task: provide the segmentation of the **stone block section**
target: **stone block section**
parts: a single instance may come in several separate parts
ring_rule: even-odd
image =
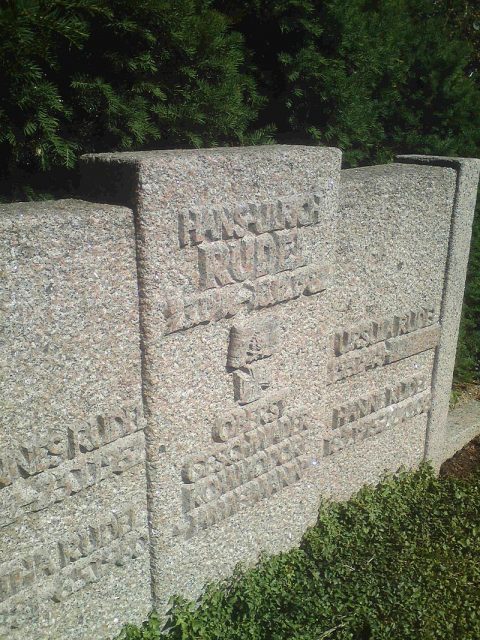
[[[443,331],[441,312],[446,268],[449,252],[452,207],[456,196],[456,173],[452,168],[399,164],[342,170],[341,195],[336,229],[335,292],[331,314],[331,333],[328,345],[327,379],[324,392],[329,409],[323,441],[324,445],[321,468],[325,470],[325,479],[321,494],[344,498],[364,484],[377,482],[384,470],[396,471],[400,466],[415,467],[424,459],[427,429],[435,386],[433,381],[436,355]]]
[[[480,160],[475,159],[420,156],[411,155],[398,157],[400,162],[437,167],[446,167],[455,172],[456,180],[456,190],[451,205],[451,212],[448,251],[444,274],[444,281],[440,311],[441,333],[434,368],[434,379],[432,393],[432,407],[428,429],[425,455],[438,470],[444,460],[448,458],[448,441],[450,437],[448,426],[448,408],[455,358],[467,268],[473,218],[474,214],[480,168]],[[467,442],[459,443],[459,449]]]
[[[173,592],[195,598],[206,582],[229,574],[238,561],[254,562],[261,551],[272,553],[291,547],[316,518],[319,494],[317,463],[323,455],[324,424],[328,411],[326,400],[327,342],[332,324],[331,313],[334,285],[334,251],[341,154],[337,149],[289,146],[269,146],[248,148],[112,154],[84,157],[85,179],[94,177],[99,190],[89,186],[93,196],[108,184],[118,184],[128,174],[131,189],[118,195],[135,207],[139,269],[140,305],[152,552],[152,573],[155,605],[161,610]]]
[[[58,202],[20,203],[0,206],[1,335],[0,412],[0,633],[1,639],[58,640],[112,637],[127,620],[143,620],[151,608],[146,500],[144,421],[141,403],[140,355],[133,213],[125,208],[66,199]]]

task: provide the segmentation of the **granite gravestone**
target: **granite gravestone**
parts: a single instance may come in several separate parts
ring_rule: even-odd
[[[149,576],[144,441],[142,416],[135,251],[132,215],[130,209],[72,201],[21,203],[0,206],[0,240],[2,365],[0,379],[0,639],[100,638],[112,636],[127,619],[143,620],[151,606]]]
[[[313,523],[320,494],[309,478],[309,469],[317,463],[327,409],[324,393],[333,286],[335,216],[337,211],[341,159],[339,150],[308,147],[268,147],[109,155],[86,158],[86,179],[100,185],[125,184],[129,169],[132,195],[122,194],[136,208],[140,301],[151,530],[153,586],[156,606],[162,608],[172,592],[196,597],[205,582],[230,573],[238,561],[254,561],[260,551],[275,552],[298,542],[307,524]]]
[[[4,638],[60,639],[114,636],[123,622],[143,619],[150,608],[150,569],[155,607],[163,611],[171,594],[196,597],[206,582],[230,574],[238,561],[253,563],[261,552],[274,553],[294,546],[315,519],[321,497],[345,498],[366,482],[375,482],[386,469],[415,466],[426,456],[437,466],[464,442],[449,440],[446,418],[480,162],[472,160],[404,156],[394,165],[341,171],[339,150],[315,147],[271,146],[254,148],[88,155],[82,162],[88,198],[116,206],[70,201],[3,206],[0,221],[3,232],[1,250],[4,364],[0,384],[2,406],[0,504],[0,619]]]
[[[99,186],[121,184],[120,200],[134,206],[137,225],[144,396],[146,402],[153,583],[156,604],[160,609],[173,591],[195,598],[206,581],[229,573],[238,560],[252,562],[260,551],[275,552],[293,545],[314,521],[320,496],[346,497],[366,482],[376,481],[386,469],[417,465],[425,456],[433,458],[431,442],[446,417],[466,262],[459,247],[468,246],[478,169],[476,162],[430,159],[430,166],[403,164],[340,172],[338,154],[332,149],[292,147],[262,148],[90,156],[85,159],[85,177]],[[341,201],[336,205],[341,172]],[[448,290],[448,273],[456,284]]]

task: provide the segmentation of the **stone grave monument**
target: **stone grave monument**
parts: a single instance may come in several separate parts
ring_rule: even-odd
[[[404,156],[395,164],[342,171],[340,150],[320,147],[267,146],[261,147],[91,155],[83,158],[85,198],[92,200],[1,206],[4,330],[4,373],[0,383],[2,415],[0,582],[0,638],[24,638],[27,625],[32,640],[112,637],[126,621],[141,621],[152,606],[163,612],[173,593],[196,598],[206,583],[230,574],[238,562],[254,563],[261,552],[274,553],[294,546],[314,520],[322,497],[344,499],[367,482],[376,482],[385,470],[416,466],[426,457],[437,467],[452,452],[445,427],[480,162],[474,160]]]
[[[0,206],[1,333],[2,359],[0,378],[0,639],[107,638],[125,619],[145,617],[150,607],[149,562],[144,443],[134,233],[130,209],[72,200],[40,203],[18,203]]]

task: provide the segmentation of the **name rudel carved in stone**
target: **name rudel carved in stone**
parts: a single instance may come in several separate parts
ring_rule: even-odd
[[[30,444],[21,444],[16,451],[5,454],[2,459],[2,488],[0,506],[0,527],[6,526],[26,514],[40,510],[65,499],[111,476],[119,474],[144,461],[144,449],[143,436],[140,432],[143,428],[141,409],[137,407],[125,409],[113,416],[98,416],[74,429],[69,428],[65,437],[57,434],[34,441]]]
[[[334,349],[336,356],[327,365],[328,372],[327,385],[335,382],[372,369],[392,363],[428,350],[436,348],[440,337],[440,325],[434,322],[435,313],[433,309],[422,309],[409,312],[403,316],[396,316],[391,320],[375,321],[352,330],[337,332],[334,337]]]
[[[233,515],[244,505],[251,505],[300,479],[305,466],[304,455],[304,432],[311,427],[310,420],[302,409],[285,414],[285,399],[287,392],[283,390],[241,409],[232,411],[227,417],[219,419],[213,429],[213,440],[223,444],[188,461],[183,468],[183,504],[186,520],[183,527],[179,527],[177,533],[189,536],[202,529]]]
[[[431,394],[429,390],[421,392],[394,405],[391,405],[384,409],[353,422],[349,422],[335,430],[332,436],[324,439],[324,456],[329,456],[348,447],[354,446],[359,443],[380,433],[399,425],[403,422],[416,416],[429,411],[431,403]]]
[[[198,247],[198,262],[200,278],[200,288],[205,289],[210,289],[278,273],[283,271],[296,269],[306,264],[302,254],[302,239],[301,232],[295,229],[267,233],[256,237],[250,235],[238,240],[225,242],[221,241]]]
[[[190,296],[179,295],[168,299],[164,311],[167,334],[189,329],[199,325],[234,317],[243,309],[251,311],[269,307],[298,298],[303,295],[308,296],[317,294],[325,290],[330,284],[332,273],[331,267],[326,265],[311,265],[272,276],[266,276],[240,286],[236,285],[204,292]]]
[[[68,427],[67,434],[55,432],[42,438],[35,436],[31,436],[29,441],[19,444],[16,450],[2,453],[0,457],[0,489],[6,487],[19,479],[24,479],[58,466],[65,461],[73,459],[82,454],[99,448],[142,429],[141,417],[142,413],[138,406],[124,408],[117,414],[106,416],[97,416],[88,420],[75,428]]]
[[[400,316],[395,316],[391,319],[374,320],[350,329],[337,332],[334,336],[334,351],[336,356],[342,355],[354,350],[361,349],[386,340],[392,338],[409,333],[433,324],[435,317],[435,308],[421,308],[419,309],[410,311]]]
[[[24,591],[26,602],[31,598],[31,587],[37,593],[39,589],[45,588],[47,597],[56,602],[62,602],[75,592],[98,580],[113,566],[123,566],[129,559],[134,559],[142,554],[147,545],[146,532],[138,520],[134,505],[130,506],[107,519],[98,521],[80,530],[68,538],[59,541],[55,551],[45,549],[19,559],[10,561],[0,566],[0,602],[4,602]],[[15,627],[15,617],[8,621],[8,612],[1,611],[0,616],[5,616],[12,629]],[[12,615],[18,609],[18,601],[16,597],[12,603]]]
[[[181,213],[179,217],[179,247],[196,246],[198,254],[199,284],[203,292],[192,296],[174,296],[167,300],[164,310],[167,334],[225,318],[233,317],[243,308],[255,310],[297,298],[302,295],[313,295],[327,288],[331,270],[325,266],[306,267],[302,252],[302,228],[320,222],[320,197],[302,195],[270,203],[199,207]]]

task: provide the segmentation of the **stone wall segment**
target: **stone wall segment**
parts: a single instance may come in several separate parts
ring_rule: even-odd
[[[144,424],[141,393],[138,309],[133,217],[130,209],[75,200],[51,202],[18,203],[0,206],[0,268],[2,275],[0,419],[0,638],[46,640],[113,636],[126,620],[142,621],[151,608],[146,500]]]
[[[448,252],[444,272],[444,283],[440,314],[441,332],[434,368],[434,379],[432,393],[432,408],[427,433],[425,453],[426,459],[431,461],[437,470],[452,453],[452,443],[448,440],[453,439],[455,450],[464,446],[469,440],[459,441],[457,435],[448,429],[448,410],[455,360],[470,245],[472,226],[476,200],[480,169],[480,160],[468,158],[453,158],[430,156],[407,155],[398,157],[399,162],[417,165],[437,167],[448,167],[456,173],[456,191],[452,202]]]
[[[432,384],[436,352],[442,332],[441,317],[445,267],[448,254],[452,206],[456,191],[456,174],[451,168],[395,164],[342,170],[340,202],[336,230],[336,293],[333,303],[326,394],[330,412],[324,450],[330,465],[323,495],[339,498],[346,497],[366,483],[376,483],[384,470],[395,471],[401,467],[414,468],[424,459],[425,442],[433,392]]]
[[[1,206],[2,336],[0,495],[0,621],[6,638],[47,638],[110,637],[127,621],[142,621],[153,603],[161,613],[174,593],[195,599],[207,582],[229,575],[237,562],[253,564],[262,552],[275,553],[292,547],[315,521],[320,499],[345,499],[366,483],[376,483],[385,471],[416,467],[426,457],[437,466],[459,445],[445,426],[480,161],[410,156],[390,165],[341,170],[341,151],[327,147],[273,146],[102,154],[82,158],[85,194],[108,205],[76,200]]]

